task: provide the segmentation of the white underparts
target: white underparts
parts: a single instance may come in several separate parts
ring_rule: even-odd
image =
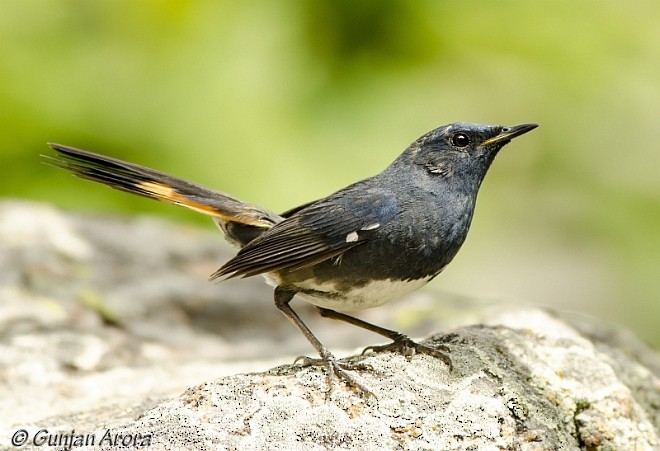
[[[374,280],[365,285],[353,288],[346,291],[337,291],[336,283],[328,282],[318,284],[311,280],[296,284],[301,288],[315,291],[306,293],[298,293],[301,298],[314,305],[344,312],[353,311],[377,307],[414,291],[427,284],[431,278],[430,276],[423,279],[415,280]]]

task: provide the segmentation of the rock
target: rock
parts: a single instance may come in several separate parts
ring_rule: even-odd
[[[340,381],[328,399],[326,375],[321,368],[283,365],[298,353],[310,352],[306,341],[272,306],[270,289],[258,279],[213,285],[204,281],[230,254],[214,234],[146,218],[132,220],[64,213],[47,206],[15,202],[0,203],[0,391],[0,442],[4,447],[25,438],[24,449],[47,449],[48,441],[63,449],[115,449],[119,447],[154,449],[388,449],[652,450],[660,448],[660,357],[624,331],[588,318],[517,306],[472,305],[471,325],[441,325],[444,334],[436,334],[426,343],[450,347],[454,370],[432,357],[377,353],[347,358],[371,367],[353,374],[376,395],[369,398]],[[351,343],[374,344],[374,337],[333,323],[341,332],[324,341],[332,348]],[[329,321],[311,317],[308,324],[321,335]],[[406,306],[428,302],[429,295],[421,294]]]

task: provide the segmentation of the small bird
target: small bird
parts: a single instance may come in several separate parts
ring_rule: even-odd
[[[392,163],[379,174],[350,185],[324,198],[307,203],[280,214],[152,169],[94,153],[58,144],[48,144],[58,155],[51,158],[51,164],[70,171],[78,177],[102,183],[114,188],[150,198],[183,206],[212,217],[230,243],[239,249],[236,255],[211,275],[211,279],[255,276],[261,274],[274,289],[275,306],[302,332],[321,358],[299,357],[302,365],[320,365],[326,368],[330,394],[336,376],[370,394],[348,371],[361,367],[338,361],[304,323],[289,304],[296,295],[317,307],[321,316],[346,322],[392,339],[390,344],[370,347],[364,350],[398,352],[408,355],[423,353],[440,359],[452,368],[446,347],[433,347],[415,342],[404,334],[368,323],[345,313],[379,306],[422,287],[439,274],[454,257],[465,240],[473,215],[478,190],[486,173],[499,150],[511,140],[536,128],[537,124],[528,123],[507,127],[503,126],[454,123],[436,128],[417,139]]]

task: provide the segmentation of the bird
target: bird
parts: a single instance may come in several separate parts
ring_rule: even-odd
[[[350,373],[365,366],[338,360],[307,326],[289,304],[295,295],[315,306],[322,317],[339,320],[384,336],[390,340],[389,344],[367,347],[364,352],[397,352],[405,355],[426,354],[441,360],[451,369],[452,362],[445,345],[431,346],[414,341],[405,334],[366,322],[348,313],[379,306],[419,289],[438,275],[455,256],[465,241],[473,217],[478,191],[487,172],[500,149],[513,139],[535,129],[539,124],[527,123],[512,126],[486,125],[457,122],[435,128],[414,141],[382,172],[352,184],[320,199],[309,202],[279,214],[220,192],[143,166],[61,144],[49,143],[56,155],[48,157],[50,164],[68,171],[81,178],[101,183],[122,191],[181,206],[211,216],[229,243],[238,249],[237,254],[211,275],[210,280],[262,275],[274,289],[274,304],[305,337],[318,354],[318,358],[300,356],[295,363],[325,367],[330,394],[337,378],[369,394],[373,394]]]

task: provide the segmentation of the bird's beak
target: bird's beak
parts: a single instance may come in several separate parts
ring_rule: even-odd
[[[486,146],[491,145],[496,143],[507,142],[514,138],[524,134],[538,127],[538,124],[532,123],[524,123],[526,124],[513,125],[515,126],[504,127],[501,132],[497,135],[482,142],[479,146]]]

